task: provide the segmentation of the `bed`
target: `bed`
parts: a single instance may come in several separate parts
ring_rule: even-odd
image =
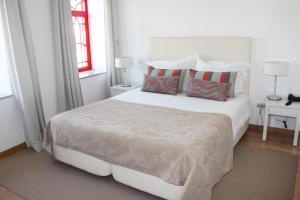
[[[234,146],[236,145],[245,132],[248,126],[248,121],[250,114],[249,98],[248,95],[249,83],[245,87],[245,93],[236,98],[232,98],[225,102],[220,102],[190,97],[187,97],[181,94],[175,96],[153,93],[142,92],[139,88],[117,96],[113,97],[112,100],[128,104],[153,106],[153,109],[162,107],[162,108],[186,111],[187,112],[223,114],[230,117],[232,125],[232,142]],[[115,180],[140,190],[147,192],[165,199],[179,200],[183,198],[183,194],[186,189],[186,185],[173,184],[160,177],[141,172],[141,171],[104,161],[92,155],[61,146],[53,144],[52,149],[56,159],[96,175],[102,176],[113,175]],[[197,53],[206,60],[214,60],[247,62],[251,63],[251,39],[242,37],[198,37],[196,38],[151,38],[149,41],[149,57],[153,59],[176,59]]]

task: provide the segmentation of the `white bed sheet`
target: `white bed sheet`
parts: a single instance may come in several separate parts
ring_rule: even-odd
[[[112,98],[114,99],[129,102],[136,103],[173,108],[189,111],[226,114],[231,117],[232,122],[233,134],[233,139],[235,142],[239,130],[245,123],[249,119],[250,115],[250,108],[249,97],[246,95],[241,95],[235,98],[231,98],[226,102],[217,101],[185,96],[184,94],[172,95],[153,93],[145,92],[141,91],[141,87],[113,97]]]

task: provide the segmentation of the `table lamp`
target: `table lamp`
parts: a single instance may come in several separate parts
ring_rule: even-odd
[[[122,85],[120,86],[125,87],[129,87],[132,85],[129,83],[127,83],[127,74],[126,70],[131,67],[132,67],[133,63],[133,59],[129,57],[120,57],[115,59],[115,67],[119,69],[123,69],[124,75],[124,81]]]
[[[288,62],[278,61],[266,61],[264,67],[264,74],[269,76],[273,76],[275,77],[274,82],[274,90],[272,95],[267,96],[267,99],[270,100],[277,101],[281,100],[281,97],[277,95],[276,91],[277,87],[277,77],[280,76],[285,76],[289,74],[289,64]]]

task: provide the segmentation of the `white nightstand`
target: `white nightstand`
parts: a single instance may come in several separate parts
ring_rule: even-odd
[[[296,122],[295,131],[294,135],[293,146],[297,146],[299,130],[300,120],[300,103],[294,102],[291,105],[287,106],[285,105],[287,101],[288,100],[273,101],[269,100],[265,100],[266,104],[265,112],[264,125],[262,141],[266,141],[267,137],[267,131],[268,125],[270,121],[270,115],[274,115],[283,116],[287,117],[296,118]]]
[[[123,87],[120,85],[114,85],[116,86],[112,86],[111,89],[111,95],[112,97],[126,92],[137,88],[137,86]]]

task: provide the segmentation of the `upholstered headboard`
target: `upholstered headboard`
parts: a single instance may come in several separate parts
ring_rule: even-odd
[[[252,39],[248,37],[153,37],[149,39],[149,55],[151,59],[181,59],[187,56],[193,55],[197,53],[200,57],[207,61],[214,60],[222,61],[239,62],[251,62],[251,55]]]
[[[182,59],[188,56],[196,55],[196,54],[206,61],[213,61],[236,62],[243,62],[251,64],[252,56],[252,39],[248,37],[151,37],[149,40],[149,59],[162,60]],[[247,83],[245,87],[246,93],[249,94],[250,70],[249,70]]]

